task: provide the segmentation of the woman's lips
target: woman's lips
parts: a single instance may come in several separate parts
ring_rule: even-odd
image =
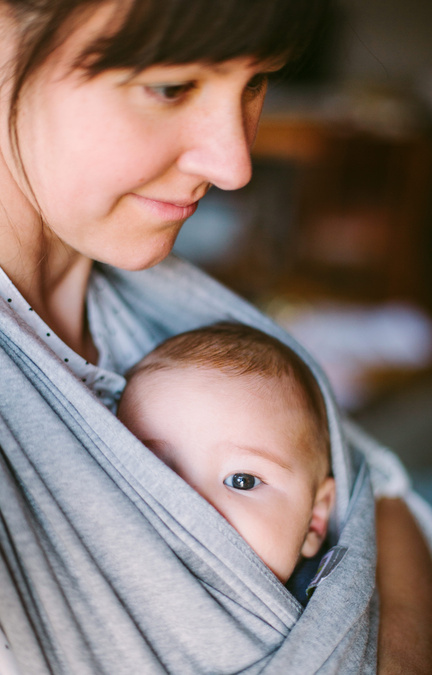
[[[167,202],[144,197],[135,193],[130,193],[135,199],[151,212],[162,220],[171,221],[178,221],[187,219],[195,213],[198,205],[198,201],[189,204],[175,203]]]

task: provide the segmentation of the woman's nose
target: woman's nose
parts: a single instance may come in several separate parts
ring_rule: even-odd
[[[184,150],[178,160],[178,168],[184,173],[197,176],[203,180],[225,190],[235,190],[241,188],[250,181],[252,173],[250,150],[254,138],[259,117],[259,112],[245,116],[240,106],[236,109],[220,106],[209,111],[202,111],[200,116],[195,119],[195,124],[190,126],[187,140],[184,146]]]

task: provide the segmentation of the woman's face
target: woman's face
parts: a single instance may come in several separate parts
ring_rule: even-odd
[[[250,150],[255,136],[264,96],[266,66],[244,57],[214,65],[200,63],[153,66],[132,77],[128,71],[108,71],[92,79],[86,79],[82,71],[68,68],[87,39],[104,25],[105,14],[97,12],[91,21],[68,39],[48,59],[22,93],[18,119],[18,132],[22,162],[37,202],[50,231],[70,248],[86,256],[127,269],[138,269],[154,265],[169,253],[182,224],[195,210],[199,201],[213,184],[230,191],[244,186],[251,177]],[[24,199],[34,200],[24,182],[20,181]],[[19,183],[17,168],[9,167]]]

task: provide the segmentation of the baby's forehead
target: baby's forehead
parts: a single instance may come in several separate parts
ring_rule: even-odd
[[[249,387],[253,390],[283,397],[300,397],[303,392],[303,388],[299,382],[285,373],[278,375],[255,372],[244,372],[229,365],[225,367],[217,367],[200,363],[186,362],[179,362],[159,363],[153,359],[152,353],[141,361],[138,367],[135,367],[131,373],[130,381],[136,376],[143,382],[150,379],[177,382],[181,379],[184,388],[193,387],[193,380],[202,380],[210,383],[224,381],[228,385]]]
[[[310,428],[312,415],[305,391],[299,381],[290,377],[284,372],[279,376],[250,372],[241,373],[229,368],[224,369],[190,363],[178,363],[160,364],[152,362],[150,354],[149,360],[145,359],[142,363],[142,367],[136,370],[131,380],[137,385],[140,392],[145,388],[148,396],[155,394],[162,396],[170,388],[185,396],[195,390],[210,391],[221,397],[231,392],[238,392],[238,396],[251,396],[281,409],[285,407],[290,416],[302,421],[305,427]]]
[[[307,416],[312,414],[305,389],[297,378],[289,377],[285,372],[278,375],[255,372],[242,372],[229,367],[223,368],[217,368],[211,365],[188,363],[162,363],[154,362],[150,353],[132,372],[128,380],[128,384],[132,383],[136,386],[141,387],[154,385],[162,387],[179,387],[185,392],[199,386],[205,386],[215,388],[223,384],[224,391],[240,389],[289,406],[291,410],[295,408],[298,413]]]
[[[253,407],[254,423],[264,427],[268,425],[283,424],[283,411],[286,406],[288,423],[286,427],[288,437],[293,438],[296,449],[303,452],[313,473],[315,467],[328,467],[327,452],[320,438],[315,420],[299,383],[284,373],[279,376],[250,373],[239,373],[203,365],[176,363],[163,364],[155,363],[150,355],[136,372],[132,380],[137,384],[134,394],[147,400],[156,398],[160,403],[166,393],[175,393],[180,405],[198,391],[204,394],[199,399],[200,408],[211,405],[212,398],[205,396],[209,393],[223,401],[227,394],[234,394],[234,401],[244,401],[246,406],[249,398],[263,402],[263,406]],[[243,445],[240,441],[239,448],[243,447],[244,454],[256,450],[255,444]],[[289,462],[289,456],[293,451],[292,443],[286,443],[286,455],[281,458]],[[235,404],[230,411],[235,422],[236,409]],[[188,408],[187,414],[192,416],[196,412]],[[273,414],[277,409],[280,415]]]

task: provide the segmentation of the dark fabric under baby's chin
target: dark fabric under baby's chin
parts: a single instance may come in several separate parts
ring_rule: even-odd
[[[296,599],[305,607],[307,604],[309,599],[306,593],[306,590],[317,572],[321,559],[329,549],[329,545],[326,540],[315,556],[308,558],[301,558],[296,567],[293,573],[286,583],[285,586]]]

